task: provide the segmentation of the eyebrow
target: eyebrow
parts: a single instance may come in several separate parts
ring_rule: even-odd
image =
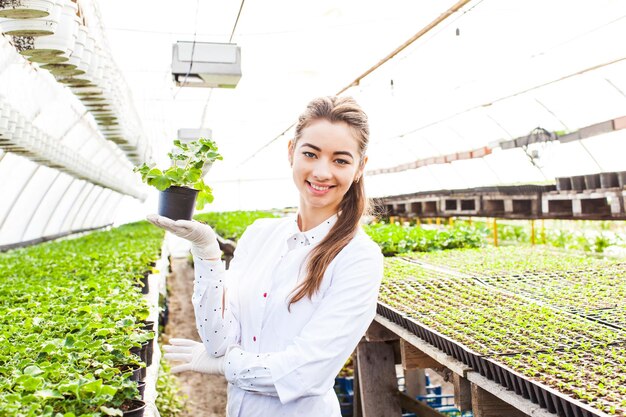
[[[353,155],[348,151],[336,151],[332,153],[334,154],[332,155],[344,155],[348,156],[353,159],[354,159]],[[317,146],[313,145],[309,143],[304,143],[300,146],[302,147],[307,146],[319,152],[323,151]]]

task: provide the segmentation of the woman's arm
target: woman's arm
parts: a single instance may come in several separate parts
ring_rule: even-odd
[[[255,225],[253,223],[242,235],[238,242],[228,270],[226,272],[223,261],[208,261],[194,255],[195,280],[192,299],[196,320],[196,326],[201,339],[208,353],[213,356],[223,356],[228,346],[239,343],[240,336],[239,312],[236,294],[241,272],[249,260],[250,242],[254,234]]]

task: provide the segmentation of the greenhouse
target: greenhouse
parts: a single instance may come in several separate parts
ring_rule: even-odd
[[[0,417],[314,417],[626,417],[626,46],[626,3],[620,0],[568,1],[459,0],[455,2],[247,1],[0,0]]]

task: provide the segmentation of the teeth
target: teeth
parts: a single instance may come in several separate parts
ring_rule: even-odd
[[[328,190],[330,188],[329,186],[323,187],[318,186],[314,184],[310,183],[311,187],[315,189],[315,190],[322,191]]]

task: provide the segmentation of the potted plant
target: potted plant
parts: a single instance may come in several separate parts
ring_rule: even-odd
[[[156,167],[145,163],[134,168],[134,171],[140,173],[143,181],[156,188],[160,191],[159,204],[159,214],[174,220],[182,219],[191,220],[193,213],[194,207],[199,210],[203,209],[204,205],[213,201],[212,189],[203,182],[203,169],[207,168],[216,160],[222,160],[222,156],[218,152],[217,145],[210,139],[201,138],[196,141],[184,143],[179,140],[174,140],[175,151],[167,153],[173,162],[172,166],[163,171]]]

